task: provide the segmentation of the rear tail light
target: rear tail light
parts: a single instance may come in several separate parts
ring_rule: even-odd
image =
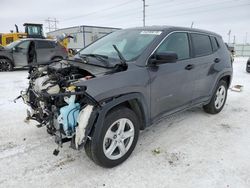
[[[67,53],[68,53],[68,52],[67,48],[63,47],[62,47],[64,52]]]

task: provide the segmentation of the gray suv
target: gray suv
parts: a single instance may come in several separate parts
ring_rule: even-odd
[[[66,58],[67,56],[67,50],[56,41],[47,39],[32,39],[28,38],[30,39],[22,39],[9,44],[5,47],[0,47],[0,71],[10,71],[15,67],[21,67],[25,66],[29,63],[38,62],[46,62],[50,60],[61,59]]]
[[[31,107],[28,113],[27,120],[32,119],[39,122],[38,127],[46,127],[49,134],[54,135],[56,142],[61,148],[64,142],[71,141],[71,148],[80,149],[84,147],[87,154],[95,163],[105,167],[113,167],[125,161],[135,148],[140,131],[155,123],[160,119],[195,106],[203,106],[206,113],[216,114],[221,111],[226,101],[228,89],[232,79],[232,66],[229,52],[222,39],[218,34],[196,29],[163,26],[159,27],[148,27],[119,30],[100,39],[81,50],[75,57],[48,65],[32,65],[32,71],[29,77],[29,88],[21,93],[20,97]],[[54,155],[58,154],[60,150],[54,149]]]

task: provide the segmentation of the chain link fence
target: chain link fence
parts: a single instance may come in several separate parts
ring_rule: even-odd
[[[234,45],[235,55],[237,56],[250,57],[250,44],[236,44]]]

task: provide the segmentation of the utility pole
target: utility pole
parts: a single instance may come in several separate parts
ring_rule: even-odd
[[[245,40],[245,44],[247,44],[248,32],[246,32]]]
[[[191,23],[191,28],[193,28],[194,22]]]
[[[141,0],[143,1],[143,27],[145,27],[145,11],[146,5],[145,4],[145,0]]]
[[[146,9],[145,11],[146,7],[148,7],[148,5],[146,5],[145,0],[141,0],[143,1],[143,26],[144,28],[146,24],[144,23],[146,22],[145,17],[146,17],[145,14]]]
[[[242,48],[242,54],[240,55],[244,56],[245,46],[247,43],[247,37],[248,33],[246,31],[245,39],[244,37]]]
[[[46,22],[48,26],[45,28],[48,29],[49,33],[50,31],[54,31],[58,29],[57,26],[57,24],[60,22],[55,18],[49,18],[44,21]]]
[[[233,39],[233,44],[235,47],[236,40],[236,36],[234,34]]]
[[[230,43],[231,32],[231,28],[228,33],[228,46]]]

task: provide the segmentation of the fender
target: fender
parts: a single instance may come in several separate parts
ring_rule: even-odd
[[[111,109],[116,106],[130,100],[136,99],[140,101],[142,111],[144,119],[144,123],[143,128],[147,127],[150,123],[149,113],[148,109],[146,105],[147,104],[144,97],[139,93],[127,93],[129,94],[124,94],[120,96],[111,98],[112,99],[108,100],[107,99],[102,102],[101,107],[95,109],[91,115],[89,121],[88,125],[87,125],[85,133],[85,137],[91,139],[91,133],[94,128],[98,127],[98,129],[95,129],[94,134],[97,134],[99,137],[101,133],[101,128],[105,119],[105,117],[110,110]],[[86,139],[85,140],[85,141],[83,144],[87,143],[86,142]]]

